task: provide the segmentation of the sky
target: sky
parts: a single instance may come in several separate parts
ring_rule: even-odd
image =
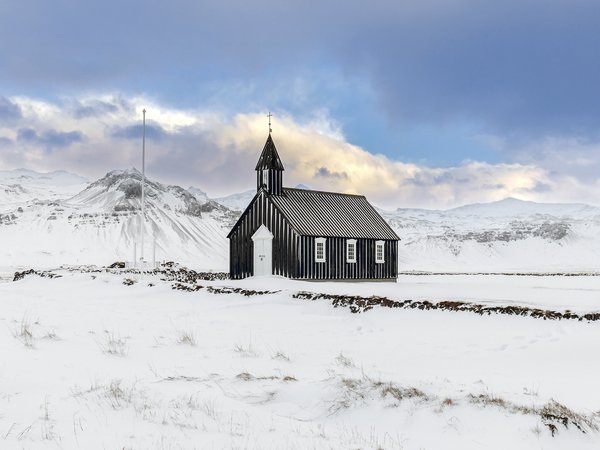
[[[67,170],[95,179],[116,168],[140,167],[142,108],[147,110],[147,176],[165,183],[199,187],[214,197],[254,188],[254,167],[268,133],[267,112],[273,112],[273,137],[285,167],[284,183],[291,186],[301,183],[315,189],[365,194],[374,204],[389,209],[401,207],[443,208],[514,197],[530,201],[600,203],[600,2],[593,0],[519,0],[321,1],[223,0],[121,1],[7,0],[0,3],[0,169]]]

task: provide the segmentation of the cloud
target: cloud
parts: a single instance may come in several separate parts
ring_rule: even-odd
[[[94,100],[83,103],[78,101],[73,102],[72,109],[72,113],[75,117],[80,119],[83,118],[104,116],[105,114],[115,113],[120,109],[119,106],[109,102],[98,100]]]
[[[122,97],[106,95],[95,100],[113,105],[99,121],[97,115],[69,114],[73,104],[92,102],[92,98],[63,99],[55,102],[19,97],[10,98],[11,102],[18,105],[23,115],[12,128],[5,128],[5,137],[17,140],[3,155],[3,168],[22,167],[46,171],[64,169],[82,174],[92,179],[114,169],[141,165],[141,110],[146,107],[150,138],[146,146],[148,176],[166,183],[199,187],[214,196],[247,190],[255,184],[254,168],[267,135],[266,119],[263,112],[228,115],[209,110],[175,109],[147,97]],[[600,144],[570,141],[565,153],[559,150],[567,141],[549,141],[535,151],[546,156],[495,164],[470,160],[446,168],[399,161],[380,154],[374,154],[346,141],[337,123],[320,110],[301,121],[284,110],[276,110],[277,124],[273,136],[285,168],[284,183],[290,187],[303,182],[314,189],[364,194],[375,204],[386,208],[407,207],[441,208],[514,197],[526,200],[599,202],[600,194],[600,178],[592,173],[585,177],[578,174],[591,163],[600,169]],[[46,152],[47,147],[61,147],[61,152]],[[521,150],[525,155],[530,148],[523,146]],[[509,145],[497,139],[495,145]]]
[[[600,140],[594,140],[587,138],[583,138],[559,136],[550,136],[535,140],[531,139],[523,140],[497,137],[487,137],[488,144],[512,160],[530,164],[536,164],[543,163],[544,167],[551,173],[570,173],[575,175],[584,182],[592,182],[598,178],[600,173]]]
[[[0,147],[6,147],[12,145],[13,143],[12,139],[0,136]]]
[[[5,97],[0,96],[0,125],[7,123],[11,123],[18,119],[22,118],[22,115],[20,107]]]
[[[327,178],[344,179],[349,179],[348,175],[344,172],[334,172],[330,171],[327,167],[319,167],[315,173],[315,177]]]
[[[124,127],[115,127],[110,133],[111,137],[125,139],[135,139],[139,140],[142,139],[143,129],[143,124],[137,124]],[[160,140],[164,139],[168,134],[162,129],[160,125],[147,123],[145,129],[145,135],[147,139]]]
[[[478,0],[375,1],[371,2],[332,0],[315,5],[310,2],[280,2],[273,0],[215,2],[182,0],[167,3],[151,2],[140,8],[136,2],[107,1],[93,5],[59,0],[52,2],[34,0],[30,2],[2,2],[0,16],[7,18],[0,26],[0,54],[4,55],[0,80],[10,86],[31,87],[44,91],[102,90],[120,86],[134,92],[148,91],[178,100],[182,105],[199,104],[218,86],[220,98],[228,96],[233,103],[240,94],[247,103],[234,105],[244,111],[272,101],[285,107],[289,95],[305,108],[316,108],[319,102],[329,101],[327,94],[312,98],[307,106],[305,92],[319,87],[306,87],[307,79],[295,77],[300,69],[314,72],[322,85],[332,70],[360,79],[368,85],[391,123],[407,126],[414,124],[478,123],[486,132],[539,138],[549,134],[597,136],[600,107],[594,96],[600,76],[600,57],[596,43],[600,40],[600,2],[584,0],[482,2]],[[75,113],[81,118],[103,113],[101,105],[85,106]],[[286,89],[288,93],[274,98],[265,86]],[[344,87],[346,96],[355,95],[352,84]],[[268,24],[268,32],[258,32],[262,24]],[[329,93],[335,90],[337,81],[327,86]],[[232,81],[225,88],[220,81]]]
[[[75,143],[79,143],[84,141],[84,135],[79,131],[72,131],[64,132],[51,129],[43,131],[40,135],[36,130],[30,128],[22,128],[17,131],[17,141],[21,143],[27,143],[40,145],[50,150],[54,149],[67,147]]]

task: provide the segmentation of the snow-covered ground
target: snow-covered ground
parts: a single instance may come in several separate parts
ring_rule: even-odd
[[[131,259],[140,224],[139,171],[117,170],[92,183],[79,176],[61,171],[43,174],[21,169],[0,174],[0,328],[0,449],[230,449],[600,449],[600,407],[598,341],[599,323],[571,317],[600,313],[600,208],[587,205],[540,204],[512,199],[442,211],[403,209],[382,213],[403,240],[399,243],[400,275],[397,283],[309,283],[278,278],[204,281],[195,292],[171,289],[174,284],[157,275],[58,269],[59,279],[30,275],[13,283],[14,270],[57,267],[63,264],[104,264]],[[157,258],[182,262],[197,270],[222,271],[227,269],[227,232],[252,195],[252,191],[212,200],[201,190],[147,181],[146,258],[156,237]],[[399,302],[466,302],[492,308],[527,307],[572,315],[564,320],[431,309],[377,307],[357,315],[348,308],[333,308],[331,299],[309,300],[297,298],[298,292],[366,297],[375,295]],[[417,272],[582,272],[588,276],[421,275]]]
[[[400,276],[398,283],[311,283],[272,279],[200,281],[206,287],[194,292],[175,290],[158,276],[100,272],[85,273],[62,270],[53,279],[30,275],[19,281],[0,283],[0,416],[0,448],[165,449],[193,448],[288,449],[593,449],[600,447],[600,434],[594,430],[600,408],[598,341],[599,322],[545,320],[503,315],[480,316],[472,313],[378,308],[356,315],[345,308],[333,308],[327,300],[308,301],[292,298],[297,290],[337,294],[384,295],[392,299],[469,300],[493,304],[519,304],[586,312],[599,311],[600,277]],[[244,288],[240,293],[210,293],[206,286]],[[247,296],[251,290],[269,290],[277,293]],[[122,284],[127,278],[136,282],[132,285]]]

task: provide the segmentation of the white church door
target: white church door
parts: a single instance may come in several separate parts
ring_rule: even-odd
[[[273,235],[265,225],[261,225],[252,237],[254,250],[253,260],[254,262],[254,276],[268,276],[272,275],[272,245]]]

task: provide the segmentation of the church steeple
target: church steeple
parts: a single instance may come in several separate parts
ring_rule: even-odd
[[[270,133],[260,156],[255,170],[257,171],[257,191],[264,187],[270,195],[282,195],[282,172],[285,170],[277,152],[276,148]]]

